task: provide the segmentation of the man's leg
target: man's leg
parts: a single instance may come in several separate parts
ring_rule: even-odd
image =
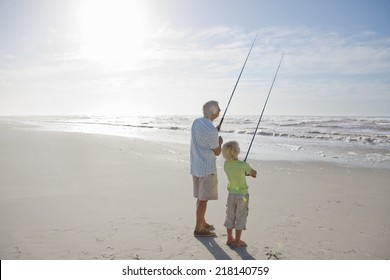
[[[202,201],[198,199],[197,201],[196,214],[196,224],[195,231],[201,231],[204,225],[205,221],[205,215],[207,207],[207,199],[206,201]]]

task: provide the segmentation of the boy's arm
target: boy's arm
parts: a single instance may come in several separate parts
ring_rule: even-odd
[[[257,171],[252,168],[251,167],[248,163],[246,169],[245,174],[246,176],[250,176],[254,178],[256,178],[257,174]],[[251,171],[248,171],[249,170]]]

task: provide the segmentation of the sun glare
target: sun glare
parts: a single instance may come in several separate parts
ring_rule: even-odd
[[[141,1],[117,0],[86,0],[82,6],[80,16],[80,26],[82,45],[82,53],[84,57],[98,60],[117,59],[128,61],[137,59],[148,36],[147,21],[147,16]]]

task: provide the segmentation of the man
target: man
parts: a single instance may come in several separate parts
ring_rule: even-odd
[[[222,137],[218,136],[218,130],[213,126],[212,122],[219,117],[220,109],[217,101],[209,101],[203,105],[203,113],[204,117],[199,118],[194,121],[191,128],[191,151],[190,155],[191,171],[193,178],[194,197],[197,198],[196,211],[196,224],[194,232],[194,236],[199,237],[211,237],[216,236],[214,232],[213,233],[214,227],[206,222],[205,217],[208,200],[217,200],[218,198],[216,156],[220,155],[223,141]]]

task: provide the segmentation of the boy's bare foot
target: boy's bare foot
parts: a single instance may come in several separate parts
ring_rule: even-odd
[[[226,243],[227,245],[231,245],[235,243],[236,243],[236,239],[228,239]]]
[[[239,241],[234,243],[234,246],[239,247],[243,246],[247,246],[247,244],[242,240]]]

